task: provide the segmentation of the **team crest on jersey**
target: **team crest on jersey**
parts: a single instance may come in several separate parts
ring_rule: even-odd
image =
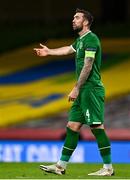
[[[79,49],[82,49],[83,45],[83,42],[80,42],[79,47]]]

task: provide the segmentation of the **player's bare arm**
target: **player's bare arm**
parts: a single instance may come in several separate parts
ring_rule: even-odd
[[[44,45],[40,44],[41,48],[34,48],[34,50],[38,56],[45,57],[43,56],[54,55],[58,56],[63,55],[68,55],[74,53],[74,51],[72,47],[71,46],[67,46],[54,49],[51,49]]]
[[[78,81],[75,86],[76,87],[78,88],[76,89],[80,89],[81,87],[85,82],[88,78],[89,75],[91,71],[94,60],[94,58],[88,57],[86,59],[85,57],[84,64],[84,65],[80,74]]]
[[[78,80],[75,86],[71,92],[68,97],[70,98],[67,100],[71,101],[74,101],[77,97],[79,93],[79,91],[81,87],[85,82],[89,76],[89,75],[91,71],[94,60],[94,58],[88,57],[86,59],[85,57],[84,64],[84,65],[81,72]]]

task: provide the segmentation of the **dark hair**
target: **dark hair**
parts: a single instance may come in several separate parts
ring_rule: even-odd
[[[76,11],[76,13],[83,13],[84,14],[84,18],[88,21],[88,24],[90,27],[93,21],[93,17],[90,12],[86,11],[87,10],[77,8]]]

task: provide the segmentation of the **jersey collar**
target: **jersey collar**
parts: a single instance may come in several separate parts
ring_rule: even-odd
[[[80,39],[81,39],[89,33],[91,32],[91,30],[87,32],[81,36],[80,35]]]

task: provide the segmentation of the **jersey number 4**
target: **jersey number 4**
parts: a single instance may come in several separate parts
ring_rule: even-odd
[[[90,120],[90,116],[89,109],[86,110],[86,115],[88,119],[89,122]]]

